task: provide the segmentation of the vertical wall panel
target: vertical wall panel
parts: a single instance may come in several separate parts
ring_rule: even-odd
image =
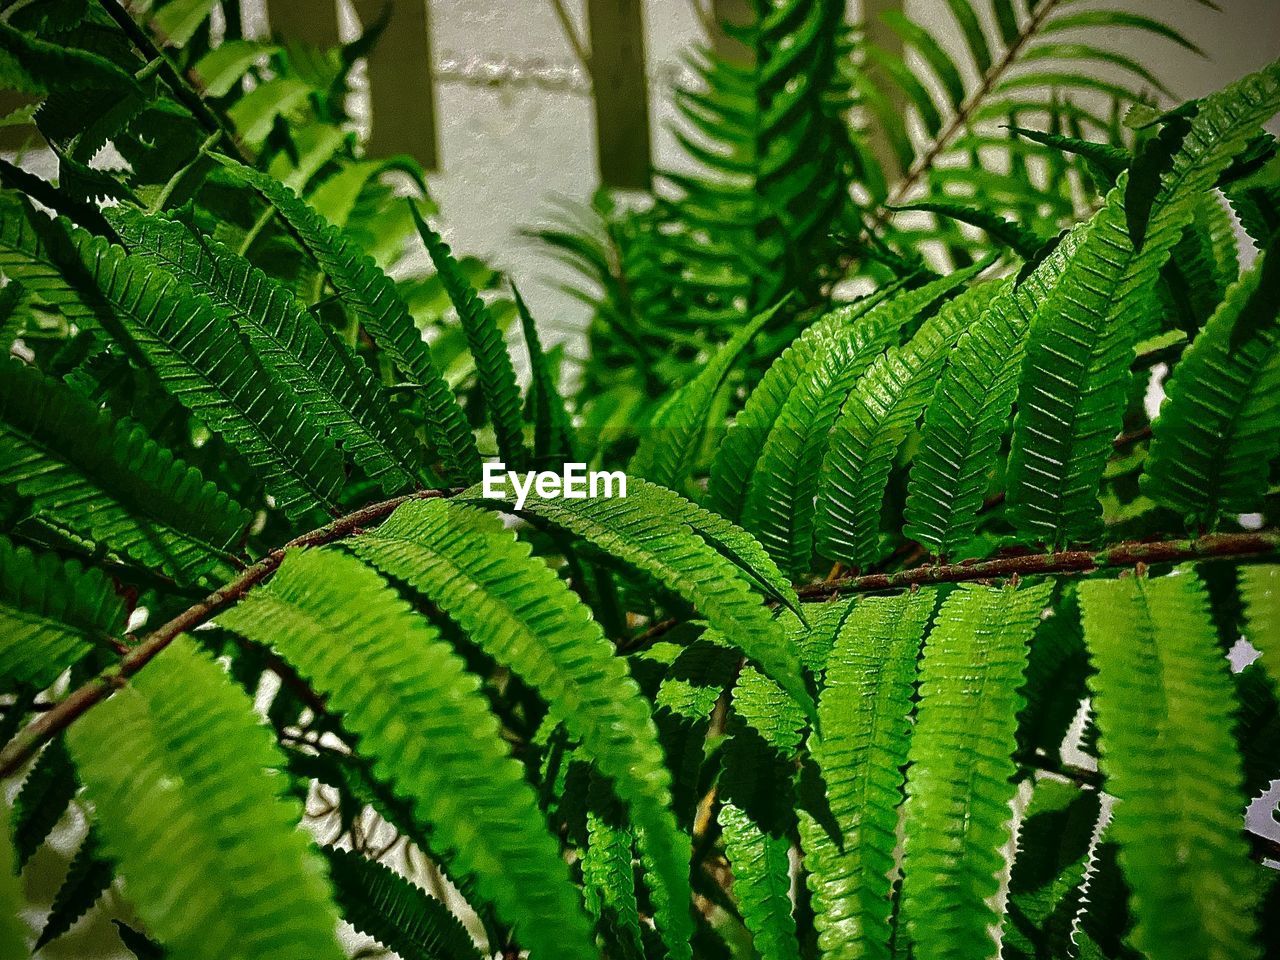
[[[596,134],[601,179],[604,185],[628,188],[646,188],[650,185],[651,153],[648,93],[641,0],[587,0],[588,25],[590,34],[590,66],[595,96]]]
[[[370,88],[372,129],[368,146],[370,153],[379,156],[406,154],[414,157],[428,170],[436,169],[438,162],[435,97],[427,0],[396,0],[391,9],[391,19],[369,56],[368,73]],[[385,0],[356,0],[355,9],[362,23],[367,27],[375,22],[384,9]]]

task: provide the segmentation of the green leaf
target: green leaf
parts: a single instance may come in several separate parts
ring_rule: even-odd
[[[823,464],[817,507],[817,550],[822,556],[856,565],[867,565],[880,558],[883,500],[896,454],[924,409],[956,339],[979,316],[999,288],[997,283],[975,285],[942,307],[903,347],[892,347],[872,364],[846,401],[834,429]]]
[[[96,833],[91,828],[71,862],[66,876],[55,894],[49,915],[34,948],[39,951],[42,947],[65,934],[95,905],[112,883],[114,875],[114,866],[102,856]]]
[[[833,838],[816,822],[806,827],[809,839],[803,843],[809,887],[813,895],[818,942],[825,960],[889,959],[892,934],[892,877],[898,844],[897,830],[911,730],[910,718],[920,644],[936,602],[936,593],[927,590],[891,597],[857,599],[842,624],[827,665],[826,682],[819,705],[823,736],[812,748],[827,789],[827,800],[838,834]]]
[[[9,812],[7,804],[0,802],[0,954],[16,958],[28,955],[29,932],[21,918],[21,914],[26,905],[21,882],[18,876],[16,858],[10,841]]]
[[[1019,256],[1026,259],[1032,258],[1043,245],[1043,240],[1014,221],[1009,220],[986,208],[958,202],[942,200],[926,200],[904,205],[885,208],[895,211],[921,211],[935,213],[982,229],[996,243],[1008,247]]]
[[[1124,209],[1125,177],[1111,191],[1056,290],[1034,318],[1022,375],[1009,472],[1009,513],[1021,531],[1055,548],[1095,536],[1102,520],[1098,494],[1102,472],[1121,424],[1134,346],[1152,312],[1156,280],[1187,225],[1193,221],[1201,195],[1211,189],[1218,176],[1280,106],[1280,63],[1203,100],[1182,147],[1164,178],[1141,253],[1135,251],[1129,238]]]
[[[0,536],[0,676],[7,688],[17,684],[41,690],[53,683],[64,670],[124,631],[125,616],[124,605],[110,580],[98,570],[84,568],[74,560],[64,562],[53,554],[33,552]]]
[[[733,892],[746,927],[750,931],[755,952],[763,960],[799,960],[795,923],[790,896],[790,840],[785,836],[776,836],[765,832],[742,811],[729,802],[720,808],[718,819],[722,829],[726,854],[733,872]]]
[[[979,74],[985,74],[992,66],[991,51],[978,16],[969,0],[946,0],[960,28]]]
[[[253,66],[279,50],[277,46],[253,40],[238,39],[225,41],[202,57],[195,65],[194,70],[202,80],[205,94],[215,98],[224,96],[231,92]]]
[[[329,873],[343,918],[357,930],[369,936],[404,960],[479,960],[480,954],[470,935],[446,905],[388,867],[351,851],[328,847],[324,851],[329,861]]]
[[[352,542],[354,552],[386,574],[417,589],[460,626],[473,643],[518,674],[547,701],[552,715],[562,722],[628,805],[639,834],[641,849],[657,868],[647,879],[655,886],[655,899],[664,906],[659,916],[674,957],[682,954],[693,930],[688,915],[690,842],[678,830],[671,810],[670,780],[646,700],[588,609],[545,562],[531,556],[529,545],[516,539],[493,514],[436,500],[406,503],[375,531]]]
[[[610,947],[609,956],[614,956],[614,949],[622,957],[639,958],[644,956],[636,895],[633,842],[620,806],[611,795],[606,784],[597,776],[592,776],[588,790],[591,806],[586,815],[587,844],[581,859],[584,894],[588,910],[596,920],[598,932]]]
[[[1206,55],[1201,49],[1168,24],[1151,17],[1122,10],[1108,9],[1093,9],[1064,14],[1052,18],[1043,24],[1041,32],[1045,35],[1083,28],[1099,28],[1105,30],[1114,30],[1118,28],[1132,29],[1166,39],[1200,56]]]
[[[0,364],[0,486],[8,487],[27,502],[30,515],[38,525],[66,533],[144,566],[157,569],[186,584],[196,581],[237,543],[249,521],[247,513],[190,467],[148,439],[141,427],[124,420],[115,421],[64,386],[13,360]]]
[[[66,733],[106,855],[116,863],[131,902],[159,940],[186,958],[273,958],[298,953],[319,960],[345,956],[336,939],[337,918],[321,863],[299,826],[301,806],[282,794],[287,781],[276,772],[284,760],[268,731],[256,720],[251,699],[186,638],[180,638],[108,701],[81,717]]]
[[[1240,596],[1245,608],[1245,637],[1254,648],[1261,653],[1260,662],[1280,690],[1280,566],[1272,565],[1245,566],[1238,571]]]
[[[420,472],[420,457],[409,426],[391,404],[367,367],[344,346],[330,327],[320,324],[284,287],[210,237],[198,236],[181,224],[119,205],[105,213],[136,257],[172,273],[232,320],[268,373],[287,384],[301,401],[307,419],[322,425],[347,456],[388,493],[411,484]]]
[[[1078,229],[1070,234],[1027,276],[1012,286],[1001,286],[992,301],[959,337],[925,411],[920,448],[915,454],[909,478],[904,533],[940,556],[948,556],[971,540],[1009,423],[1030,320],[1050,295],[1083,235]]]
[[[1142,479],[1142,492],[1182,514],[1193,527],[1213,526],[1221,516],[1257,509],[1267,489],[1269,463],[1280,451],[1280,313],[1280,245],[1274,245],[1228,292],[1226,298],[1176,366],[1167,387],[1166,399],[1153,426],[1154,436]]]
[[[290,189],[268,175],[216,154],[214,158],[256,189],[280,213],[329,278],[343,303],[379,346],[421,390],[420,394],[427,421],[429,439],[445,464],[451,480],[472,481],[479,470],[480,459],[471,430],[456,399],[433,362],[428,347],[391,280],[351,239],[325,221]]]
[[[780,303],[743,324],[729,341],[716,352],[694,379],[671,395],[655,413],[645,428],[638,447],[628,470],[656,484],[678,490],[683,490],[695,466],[695,459],[704,441],[718,396],[739,356],[760,330],[780,310]]]
[[[1010,803],[1015,797],[1013,752],[1027,646],[1049,596],[1050,586],[997,588],[965,585],[953,592],[943,604],[927,642],[920,672],[919,715],[911,744],[905,811],[906,838],[903,889],[903,907],[918,960],[995,958],[999,950],[990,930],[1001,918],[989,903],[998,892],[1010,833]]]
[[[519,470],[525,467],[528,456],[524,442],[520,392],[503,335],[488,307],[469,283],[447,244],[424,220],[415,203],[409,199],[408,204],[418,231],[456,310],[476,365],[477,381],[495,430],[500,458],[512,469]]]
[[[90,51],[60,45],[22,32],[5,23],[0,23],[0,88],[31,94],[72,93],[89,90],[121,90],[133,93],[139,88],[133,76],[106,58]]]
[[[551,361],[543,349],[535,321],[519,291],[513,284],[512,292],[529,356],[531,377],[530,400],[534,416],[534,459],[539,464],[552,464],[578,460],[576,439],[573,425],[557,387]]]
[[[1232,693],[1227,661],[1218,646],[1203,586],[1192,569],[1181,569],[1174,575],[1153,579],[1137,576],[1086,582],[1079,588],[1086,640],[1098,671],[1090,681],[1100,734],[1101,764],[1107,791],[1118,800],[1108,834],[1119,843],[1121,866],[1132,893],[1131,906],[1137,921],[1128,941],[1151,960],[1195,956],[1221,959],[1257,957],[1249,863],[1242,831],[1244,806],[1241,765],[1232,734]],[[1221,908],[1227,897],[1232,909]]]
[[[758,426],[749,418],[734,430],[758,429],[763,436],[758,459],[750,479],[742,515],[742,525],[754,533],[791,576],[799,579],[809,572],[812,564],[815,499],[818,493],[822,461],[833,426],[850,390],[887,346],[952,293],[979,272],[974,267],[890,298],[853,318],[837,310],[806,331],[797,344],[805,343],[804,352],[811,354],[804,368],[786,385],[786,398],[768,425]],[[780,380],[773,386],[756,388],[772,390],[784,387]]]
[[[414,614],[378,574],[350,556],[331,551],[291,552],[270,582],[218,619],[221,624],[254,641],[271,646],[342,716],[344,728],[358,739],[361,755],[372,761],[372,773],[412,807],[417,821],[430,828],[434,849],[473,879],[480,894],[516,932],[516,939],[536,957],[594,960],[588,921],[521,765],[507,754],[496,719],[488,710],[477,679],[465,672],[462,662],[426,620]]]
[[[587,540],[601,551],[643,572],[693,604],[707,620],[753,660],[812,716],[814,711],[796,652],[786,644],[781,628],[750,588],[760,584],[692,529],[686,519],[689,509],[678,495],[637,478],[628,478],[627,495],[576,500],[529,497],[523,511]],[[461,497],[479,501],[480,488],[473,488]]]
[[[40,754],[24,781],[14,803],[13,821],[14,843],[18,869],[23,869],[52,832],[66,812],[78,789],[78,785],[70,759],[62,742],[55,740]]]
[[[203,23],[208,19],[217,0],[169,0],[156,11],[151,23],[151,28],[162,40],[175,47],[183,47],[188,43]]]

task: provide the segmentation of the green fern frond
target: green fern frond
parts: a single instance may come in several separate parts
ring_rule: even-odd
[[[989,902],[998,892],[1010,830],[1010,804],[1016,792],[1012,755],[1016,747],[1016,714],[1022,705],[1021,688],[1028,644],[1052,589],[1046,586],[996,588],[965,585],[946,598],[927,641],[920,671],[919,714],[911,744],[905,811],[905,851],[903,901],[915,957],[921,960],[994,958],[999,950],[990,929],[1000,918]]]
[[[628,478],[627,497],[545,500],[532,496],[525,502],[524,511],[579,536],[607,554],[642,571],[692,603],[706,619],[752,659],[812,716],[814,706],[805,684],[798,656],[786,643],[781,628],[750,588],[759,586],[760,580],[748,576],[716,547],[695,532],[681,512],[679,495],[636,478]],[[480,490],[474,488],[462,497],[479,499]]]
[[[329,551],[291,553],[270,582],[218,619],[220,623],[251,640],[271,646],[326,698],[372,763],[373,774],[412,806],[418,822],[430,827],[433,845],[474,881],[479,892],[516,931],[516,940],[536,957],[595,958],[587,918],[520,764],[509,756],[475,679],[427,621],[414,614],[377,573],[352,557]]]
[[[1085,582],[1079,589],[1086,641],[1098,671],[1090,681],[1100,734],[1101,764],[1107,791],[1118,800],[1109,833],[1117,841],[1136,923],[1129,942],[1151,960],[1194,956],[1224,960],[1257,956],[1248,861],[1242,830],[1241,764],[1232,736],[1231,687],[1227,662],[1219,649],[1204,588],[1193,570],[1181,569],[1174,575],[1151,579],[1139,576]],[[1134,716],[1146,718],[1141,725],[1130,722]]]
[[[0,23],[0,87],[29,94],[73,93],[90,90],[135,91],[138,85],[135,78],[110,60],[91,51],[65,46],[19,31],[7,23]]]
[[[909,329],[981,270],[975,266],[927,284],[915,290],[890,297],[850,324],[837,311],[806,332],[814,354],[792,385],[773,422],[761,431],[766,435],[747,492],[741,523],[756,535],[791,576],[799,578],[808,573],[812,562],[815,511],[822,461],[833,426],[849,392],[887,346],[896,342],[904,329]]]
[[[755,336],[780,309],[780,304],[761,313],[740,328],[728,342],[720,347],[695,378],[678,390],[656,411],[646,426],[637,450],[629,466],[629,472],[662,486],[677,490],[684,489],[696,464],[695,459],[702,447],[716,409],[716,402],[736,361]]]
[[[24,781],[14,801],[13,826],[14,847],[17,857],[19,869],[24,868],[31,858],[50,835],[69,807],[78,789],[75,772],[63,743],[55,740],[40,754]]]
[[[480,960],[480,954],[470,935],[446,905],[388,867],[358,853],[330,847],[325,849],[336,900],[344,919],[360,932],[372,937],[403,960]]]
[[[785,836],[776,836],[766,832],[733,804],[727,803],[720,808],[718,819],[722,829],[726,855],[733,873],[733,892],[746,927],[750,931],[755,952],[763,960],[799,960],[795,920],[792,914],[790,867],[790,840]]]
[[[585,607],[546,563],[530,556],[529,545],[516,539],[492,513],[433,500],[406,503],[375,531],[352,542],[354,552],[386,574],[420,591],[464,630],[472,642],[525,679],[548,702],[552,715],[562,722],[628,805],[644,852],[659,868],[648,880],[655,885],[655,899],[665,905],[660,917],[674,956],[680,956],[692,932],[687,914],[690,848],[670,812],[670,780],[646,702],[610,643]]]
[[[830,838],[817,822],[806,827],[810,840],[804,847],[809,886],[815,900],[815,925],[824,960],[890,959],[893,878],[899,810],[903,797],[903,776],[911,735],[910,717],[920,645],[937,599],[933,590],[891,597],[858,599],[842,623],[827,665],[825,686],[819,704],[823,738],[812,747],[827,789],[827,800],[839,838]]]
[[[520,393],[511,359],[501,332],[487,306],[467,280],[447,244],[423,219],[415,203],[407,200],[417,229],[456,310],[476,365],[477,381],[493,424],[500,458],[512,469],[524,469],[528,457],[524,441]]]
[[[124,631],[124,605],[108,578],[96,569],[85,569],[75,561],[63,562],[53,554],[37,553],[0,537],[0,675],[6,688],[16,684],[43,690],[67,668]]]
[[[1280,566],[1270,565],[1243,567],[1239,572],[1239,589],[1246,613],[1245,635],[1252,646],[1260,652],[1262,665],[1280,688]]]
[[[105,212],[107,217],[137,257],[173,274],[232,320],[268,372],[288,385],[302,402],[308,419],[322,425],[339,444],[342,453],[361,467],[386,492],[402,489],[418,478],[420,458],[408,424],[393,407],[367,367],[346,348],[327,326],[321,324],[297,302],[291,293],[211,237],[198,236],[183,225],[121,205]]]
[[[806,716],[793,700],[773,681],[748,664],[741,669],[733,691],[731,706],[734,716],[740,718],[758,734],[766,744],[783,756],[793,759],[798,759],[808,721]]]
[[[974,286],[940,308],[904,346],[891,348],[871,365],[848,398],[835,425],[823,463],[817,508],[816,547],[821,556],[863,566],[880,558],[883,497],[896,454],[925,407],[956,337],[973,323],[998,291],[998,284],[988,283]]]
[[[1028,277],[1003,288],[959,338],[926,409],[919,450],[915,453],[909,479],[904,534],[942,556],[950,555],[972,537],[992,473],[996,468],[1002,438],[1008,430],[1030,320],[1051,294],[1083,235],[1078,229],[1068,234]]]
[[[450,479],[463,482],[475,479],[481,461],[471,430],[455,397],[432,360],[430,351],[390,278],[342,232],[333,227],[285,185],[270,176],[220,156],[214,157],[255,189],[280,213],[330,280],[343,303],[380,348],[385,351],[408,378],[420,387],[429,440],[446,466]]]
[[[1021,384],[1009,472],[1009,504],[1015,521],[1021,529],[1054,548],[1095,536],[1102,516],[1096,493],[1110,445],[1121,424],[1133,344],[1151,307],[1157,277],[1187,225],[1192,222],[1200,195],[1214,186],[1219,174],[1280,107],[1280,64],[1275,64],[1202,101],[1169,171],[1163,176],[1141,252],[1133,249],[1124,205],[1127,177],[1112,190],[1052,296],[1033,320]]]
[[[112,883],[114,876],[114,867],[102,854],[96,832],[90,829],[71,862],[66,875],[55,895],[47,918],[35,945],[36,951],[66,933],[95,905]]]
[[[267,730],[257,723],[250,698],[186,639],[179,639],[112,699],[82,718],[66,733],[106,855],[116,863],[131,902],[156,936],[176,953],[193,958],[275,958],[296,953],[322,960],[344,956],[336,938],[337,917],[320,861],[299,828],[301,805],[283,797],[282,756]]]
[[[550,360],[543,348],[534,319],[518,290],[513,284],[512,292],[529,356],[531,382],[529,390],[534,424],[534,459],[538,463],[578,461],[577,442],[573,425],[557,387]]]
[[[232,548],[248,525],[248,514],[194,470],[148,439],[140,427],[125,421],[115,421],[66,387],[11,359],[0,365],[0,485],[11,487],[24,502],[35,525],[69,534],[146,567],[157,569],[184,583],[195,582]]]
[[[1142,478],[1142,492],[1183,515],[1192,527],[1213,526],[1221,516],[1255,510],[1266,494],[1268,465],[1280,450],[1280,245],[1275,245],[1228,292],[1225,299],[1180,360],[1167,386],[1166,400],[1153,426],[1153,440]]]
[[[581,859],[584,894],[588,910],[596,920],[597,928],[610,950],[609,957],[615,949],[621,959],[636,960],[644,956],[642,932],[636,897],[633,839],[620,808],[604,781],[593,775],[588,790],[590,805],[586,820],[587,844]]]

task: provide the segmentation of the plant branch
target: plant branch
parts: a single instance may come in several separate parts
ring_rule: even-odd
[[[226,584],[150,633],[128,651],[118,664],[78,688],[24,729],[0,753],[0,780],[10,776],[23,766],[42,746],[94,706],[108,698],[167,647],[179,634],[194,629],[243,598],[248,591],[270,577],[281,564],[289,550],[323,545],[361,533],[365,527],[383,520],[402,504],[412,500],[446,497],[455,494],[456,490],[421,490],[413,493],[365,506],[322,527],[304,534],[269,553]]]
[[[894,187],[871,221],[869,231],[874,232],[885,224],[893,212],[892,207],[900,205],[920,180],[950,146],[953,139],[969,125],[973,115],[1006,72],[1013,67],[1026,44],[1037,35],[1047,18],[1063,0],[1045,0],[1034,12],[1024,28],[1002,57],[987,70],[978,87],[960,106],[955,114],[922,153],[918,156],[904,176]]]
[[[1086,573],[1101,569],[1131,567],[1141,564],[1172,563],[1193,560],[1260,557],[1280,552],[1280,531],[1210,534],[1198,539],[1120,543],[1099,551],[1079,550],[1003,557],[983,561],[924,565],[900,571],[842,578],[801,587],[797,592],[802,599],[818,599],[842,594],[874,592],[939,584],[1053,574]]]

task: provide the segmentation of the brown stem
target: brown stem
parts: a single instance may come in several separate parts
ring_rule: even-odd
[[[872,220],[869,229],[872,233],[883,226],[893,212],[890,208],[900,205],[915,186],[949,147],[957,134],[968,126],[974,113],[1001,78],[1015,63],[1024,46],[1037,34],[1047,18],[1062,0],[1044,0],[1002,58],[987,70],[979,86],[960,106],[955,114],[928,147],[913,163],[903,178],[895,186]]]
[[[1244,558],[1273,554],[1280,550],[1280,531],[1211,534],[1197,539],[1120,543],[1100,551],[1078,550],[1044,554],[1029,554],[975,562],[921,566],[891,573],[877,573],[808,585],[797,590],[802,599],[817,599],[840,594],[873,592],[938,584],[1064,573],[1085,573],[1106,568],[1132,567],[1138,564],[1173,563],[1190,560],[1218,558]]]
[[[382,520],[402,504],[411,500],[451,496],[456,490],[423,490],[366,506],[325,526],[309,532],[272,551],[230,581],[149,634],[126,654],[116,666],[84,684],[21,731],[0,753],[0,779],[10,776],[23,766],[41,747],[95,705],[105,700],[168,646],[179,634],[197,627],[219,612],[235,604],[252,588],[265,580],[280,566],[288,550],[323,545],[361,532],[364,527]]]

